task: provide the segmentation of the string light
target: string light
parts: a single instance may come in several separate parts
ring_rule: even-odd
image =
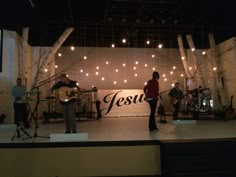
[[[55,68],[58,68],[58,65],[55,65]]]
[[[152,58],[155,58],[155,56],[156,55],[152,54]]]
[[[113,82],[115,86],[117,83],[116,81]]]
[[[73,51],[75,50],[75,47],[73,46],[72,45],[70,49]]]
[[[48,70],[49,69],[45,68],[44,71],[47,72]]]
[[[122,40],[123,45],[124,44],[126,43],[126,39],[124,37]]]
[[[162,44],[158,44],[158,48],[160,49],[164,46]]]
[[[147,67],[149,65],[146,64],[143,66]]]
[[[213,70],[216,71],[217,69],[217,67],[213,67]]]
[[[79,86],[79,83],[77,81],[76,85]]]
[[[152,70],[155,71],[155,67],[153,67]]]
[[[174,71],[176,68],[176,66],[173,66]]]
[[[135,63],[137,66],[138,62],[138,61],[136,61]]]
[[[179,75],[182,77],[184,77],[184,74]]]
[[[63,55],[60,53],[58,53],[58,56],[61,57]]]
[[[195,48],[191,48],[191,51],[194,52],[195,50]]]
[[[101,80],[104,81],[105,79],[106,78],[102,77]]]
[[[80,72],[83,73],[83,69],[80,69]]]
[[[117,70],[116,68],[115,72],[119,72],[118,68]]]
[[[124,83],[127,83],[127,80],[125,78]]]
[[[170,71],[170,74],[173,75],[173,71]]]
[[[137,75],[139,74],[135,73],[135,77],[139,76]]]
[[[164,81],[167,81],[167,78],[164,78]]]
[[[206,55],[206,51],[204,51],[203,50],[202,55]]]
[[[147,82],[145,82],[144,85],[147,85]]]
[[[87,56],[82,57],[84,58],[85,61],[87,58]]]
[[[175,84],[173,83],[171,85],[173,88]]]
[[[149,45],[150,43],[149,39],[148,41],[147,39],[146,44]]]
[[[182,60],[185,60],[185,57],[181,57]]]
[[[192,70],[192,67],[189,67],[189,70]]]
[[[163,77],[166,77],[166,74],[163,74]]]
[[[106,60],[106,64],[109,64],[108,60],[107,62]]]
[[[89,76],[89,73],[86,73],[86,76]]]
[[[134,65],[133,69],[136,70],[136,67]]]
[[[68,78],[69,76],[67,73],[66,77]]]
[[[97,75],[100,73],[98,72],[94,73]]]
[[[111,44],[111,47],[114,48],[115,48],[115,44]]]
[[[99,66],[96,66],[97,71],[99,68]]]
[[[123,67],[127,66],[125,65],[127,64],[123,63]]]

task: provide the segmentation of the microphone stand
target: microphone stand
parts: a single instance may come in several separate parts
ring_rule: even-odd
[[[31,112],[31,116],[30,120],[31,119],[33,118],[35,125],[34,129],[33,142],[35,142],[35,139],[39,137],[40,138],[45,138],[49,139],[49,137],[47,136],[39,136],[37,132],[38,128],[39,128],[38,123],[38,106],[40,102],[40,98],[39,94],[40,96],[39,87],[40,87],[56,79],[56,77],[50,80],[50,79],[43,80],[45,81],[40,82],[40,84],[36,86],[31,89],[32,90],[36,89],[36,104],[32,113]]]

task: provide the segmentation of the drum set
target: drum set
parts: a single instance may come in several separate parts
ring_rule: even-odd
[[[187,112],[198,113],[212,113],[213,109],[213,102],[211,97],[211,93],[209,88],[202,88],[200,87],[192,90],[188,90],[187,93],[186,98]]]

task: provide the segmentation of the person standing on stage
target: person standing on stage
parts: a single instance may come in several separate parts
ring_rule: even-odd
[[[181,101],[183,97],[183,93],[181,89],[180,90],[180,85],[177,81],[174,86],[175,87],[171,89],[168,95],[169,95],[172,106],[173,104],[174,110],[173,115],[173,119],[176,120],[178,119],[178,115],[181,103]]]
[[[146,100],[149,104],[150,108],[149,125],[149,130],[150,132],[157,131],[158,129],[156,125],[156,122],[155,117],[157,104],[159,92],[159,83],[158,81],[159,77],[159,73],[155,71],[152,75],[152,79],[148,81],[143,90],[145,90],[144,91],[146,98],[145,98]]]
[[[92,90],[94,91],[94,101],[96,105],[97,115],[97,119],[101,119],[101,112],[100,107],[101,101],[99,99],[98,95],[98,91],[96,87],[97,86],[93,86]]]
[[[59,97],[61,105],[63,110],[63,114],[65,123],[65,133],[77,133],[76,122],[76,98],[73,89],[77,89],[77,93],[79,91],[79,87],[76,85],[76,81],[73,81],[69,79],[65,73],[62,73],[60,76],[60,81],[54,85],[53,86],[51,89],[52,92],[58,89],[59,91]],[[69,97],[65,99],[63,98],[62,100],[62,96]],[[70,90],[70,93],[68,93],[69,91],[67,90]]]
[[[12,95],[14,98],[14,121],[17,126],[19,126],[19,124],[22,120],[24,122],[24,126],[25,128],[29,128],[28,115],[28,113],[26,103],[26,87],[22,84],[22,80],[21,78],[17,78],[16,83],[12,90]]]

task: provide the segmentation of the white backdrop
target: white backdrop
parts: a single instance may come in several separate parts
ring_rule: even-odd
[[[148,116],[149,114],[149,107],[148,103],[144,100],[145,96],[142,89],[123,89],[125,90],[119,89],[121,90],[99,90],[98,93],[99,98],[101,102],[101,108],[103,117],[111,117],[130,116]]]

